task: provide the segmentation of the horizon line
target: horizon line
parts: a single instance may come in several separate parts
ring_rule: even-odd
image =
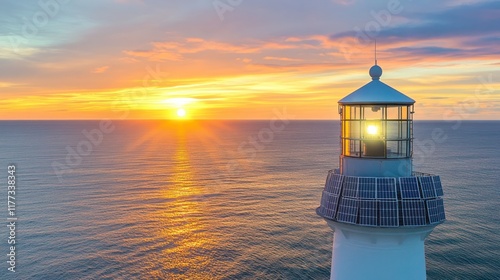
[[[100,119],[0,119],[0,122],[9,121],[171,121],[180,122],[203,121],[269,121],[273,119],[112,119],[102,118]],[[413,119],[413,121],[441,121],[445,122],[462,121],[500,121],[500,119],[451,119],[447,120],[439,119]],[[340,121],[340,119],[291,119],[288,121]]]

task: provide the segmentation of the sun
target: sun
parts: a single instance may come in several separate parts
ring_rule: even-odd
[[[186,110],[183,108],[179,108],[177,111],[177,116],[180,118],[184,118],[186,115]]]

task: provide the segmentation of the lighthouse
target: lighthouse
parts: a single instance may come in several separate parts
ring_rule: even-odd
[[[426,279],[426,272],[424,242],[435,226],[445,221],[442,184],[439,176],[415,171],[412,165],[414,100],[381,81],[382,68],[376,64],[369,70],[372,81],[338,101],[341,124],[339,169],[329,170],[322,194],[321,203],[316,211],[319,216],[323,217],[334,232],[331,272],[331,279],[340,280],[368,280],[372,279],[389,280],[417,280]]]

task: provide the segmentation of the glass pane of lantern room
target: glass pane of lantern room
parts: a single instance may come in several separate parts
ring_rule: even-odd
[[[411,133],[408,126],[409,125],[407,120],[400,122],[401,136],[402,139],[410,139],[411,137]]]
[[[367,106],[362,106],[363,119],[370,120],[379,120],[384,118],[384,106],[374,105],[371,105]]]
[[[409,114],[409,106],[401,106],[400,112],[401,111],[400,115],[400,119],[410,119]]]
[[[355,105],[353,106],[347,106],[345,107],[350,108],[350,119],[360,119],[361,117],[361,115],[360,106]]]
[[[400,119],[400,112],[401,106],[398,106],[390,105],[388,106],[387,107],[387,119],[390,120],[396,120]]]
[[[387,157],[390,158],[397,158],[402,157],[401,152],[402,147],[401,145],[401,141],[387,141]]]
[[[350,119],[351,117],[350,106],[343,106],[342,109],[342,118],[343,120]]]
[[[360,134],[360,130],[361,130],[359,121],[350,121],[345,123],[348,123],[349,129],[345,135],[344,133],[344,137],[350,138],[353,139],[359,139],[361,135]]]
[[[398,140],[406,137],[403,137],[403,135],[406,136],[407,133],[404,130],[403,132],[403,128],[401,124],[403,122],[399,121],[395,120],[396,121],[387,121],[387,133],[386,135],[388,140]]]

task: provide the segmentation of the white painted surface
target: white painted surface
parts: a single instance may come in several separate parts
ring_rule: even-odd
[[[339,223],[327,220],[329,225],[334,231],[334,236],[331,275],[331,279],[337,280],[426,280],[426,268],[425,263],[424,240],[428,236],[435,226],[418,227],[414,228],[381,228],[356,226]]]

